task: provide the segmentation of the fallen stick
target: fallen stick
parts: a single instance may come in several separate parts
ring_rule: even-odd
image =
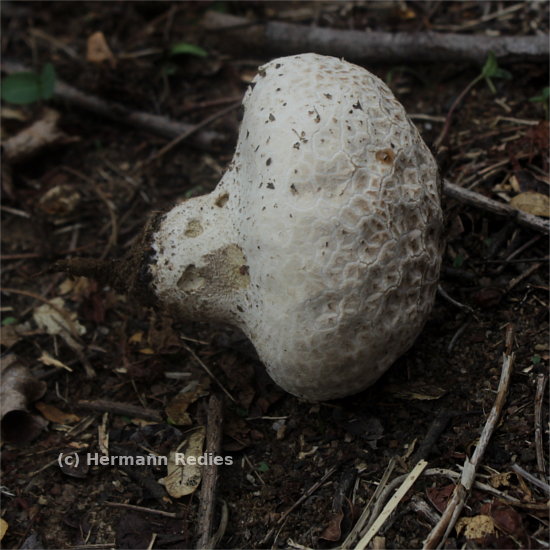
[[[175,121],[167,117],[132,110],[119,103],[108,101],[81,91],[57,79],[54,94],[54,98],[76,107],[86,110],[98,115],[141,129],[168,139],[174,139],[193,130],[195,125]],[[218,147],[227,141],[226,137],[215,131],[202,130],[189,136],[189,142],[196,147],[203,149],[210,149]],[[28,72],[30,69],[16,62],[4,61],[1,66],[2,70],[9,74],[20,72]]]
[[[216,544],[213,544],[212,535],[216,504],[218,469],[216,464],[212,463],[203,467],[203,473],[200,497],[200,505],[198,513],[197,530],[200,535],[196,548],[201,549],[214,548]],[[221,447],[223,416],[223,402],[221,398],[212,393],[208,405],[207,424],[206,451],[208,455],[215,457],[219,455]]]
[[[301,25],[275,21],[256,22],[237,16],[210,11],[204,16],[203,23],[206,29],[220,33],[227,39],[227,35],[253,49],[264,49],[282,55],[287,55],[310,52],[341,57],[361,63],[411,63],[463,61],[482,64],[491,50],[498,59],[529,61],[543,61],[549,58],[549,46],[547,36],[543,34],[530,36],[494,36],[428,32],[396,33],[376,31],[343,30]]]
[[[93,401],[81,400],[76,403],[76,407],[79,409],[97,412],[108,412],[116,415],[134,417],[157,422],[163,422],[162,416],[157,411],[130,404],[100,399]]]
[[[537,377],[536,393],[535,398],[535,412],[534,416],[535,432],[535,445],[536,449],[537,465],[539,472],[539,476],[544,479],[547,479],[544,455],[543,436],[543,416],[542,412],[543,408],[543,402],[545,394],[545,389],[547,381],[547,377],[543,374],[539,374]]]
[[[507,395],[515,358],[515,354],[511,352],[513,337],[513,326],[508,325],[506,336],[506,347],[503,357],[502,369],[496,398],[471,459],[466,458],[459,483],[456,486],[443,514],[424,542],[423,549],[426,550],[438,548],[443,544],[454,527],[460,515],[475,481],[477,471],[494,430],[498,423]]]
[[[406,477],[401,485],[390,499],[380,514],[369,528],[365,535],[361,539],[354,550],[364,550],[381,528],[391,514],[393,512],[417,479],[422,474],[428,463],[424,460],[420,460],[413,469]]]
[[[446,180],[443,180],[443,191],[445,195],[459,201],[493,213],[500,216],[505,216],[516,220],[518,224],[543,233],[547,235],[550,234],[550,223],[539,217],[516,209],[507,205],[486,197],[478,193],[461,187]]]

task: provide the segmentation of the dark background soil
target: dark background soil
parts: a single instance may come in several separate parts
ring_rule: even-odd
[[[235,464],[221,467],[218,491],[230,514],[219,546],[229,548],[309,547],[330,548],[342,542],[376,488],[391,457],[397,460],[393,476],[408,472],[434,418],[450,419],[427,455],[430,466],[458,471],[474,448],[493,403],[500,374],[506,326],[514,324],[516,363],[503,417],[488,447],[478,479],[490,484],[497,474],[510,474],[492,485],[523,504],[502,504],[503,515],[495,533],[472,541],[453,531],[447,547],[531,548],[548,546],[548,521],[544,491],[510,471],[513,463],[541,479],[547,479],[537,464],[534,431],[536,377],[546,374],[548,363],[548,239],[509,221],[446,199],[447,239],[441,285],[450,296],[468,308],[460,308],[439,296],[430,319],[414,347],[371,389],[347,399],[312,406],[278,390],[267,379],[249,346],[230,329],[197,323],[178,323],[93,281],[45,272],[56,260],[76,255],[121,257],[136,240],[150,213],[165,209],[179,199],[213,190],[231,157],[238,130],[238,110],[234,110],[209,125],[226,138],[222,145],[199,151],[184,142],[152,163],[143,164],[168,141],[56,101],[47,103],[61,113],[61,129],[78,140],[51,148],[28,161],[3,168],[2,260],[2,316],[5,326],[19,327],[17,338],[2,338],[3,352],[13,354],[48,386],[41,401],[80,418],[50,423],[31,443],[3,443],[1,515],[10,526],[1,544],[7,548],[147,548],[156,532],[153,548],[190,548],[195,546],[198,494],[170,500],[157,480],[166,474],[165,468],[135,469],[92,467],[77,478],[58,467],[59,452],[99,452],[98,427],[105,421],[111,454],[151,450],[165,455],[176,447],[190,428],[204,422],[207,393],[219,391],[213,383],[189,410],[192,426],[141,422],[126,415],[88,413],[77,406],[77,401],[103,399],[155,409],[166,420],[166,407],[188,381],[205,378],[189,349],[208,365],[239,402],[225,405],[223,451]],[[5,2],[2,10],[2,57],[38,68],[51,61],[59,78],[84,91],[138,110],[192,123],[199,122],[242,96],[257,67],[270,58],[269,52],[245,51],[204,30],[200,20],[209,8],[260,20],[276,19],[346,29],[459,32],[515,35],[548,32],[548,2],[511,4],[502,2]],[[482,81],[462,100],[445,146],[436,152],[443,176],[496,200],[507,201],[519,192],[532,191],[548,195],[548,111],[544,103],[532,101],[548,83],[548,65],[516,62],[504,66],[513,78],[495,80],[496,94]],[[453,101],[482,68],[458,63],[429,65],[411,62],[408,66],[373,66],[368,68],[389,83],[430,146],[434,144]],[[419,548],[431,528],[429,521],[411,506],[413,496],[441,505],[451,482],[443,476],[421,477],[382,532],[387,548]],[[62,338],[38,330],[32,315],[45,301],[59,297],[87,331],[81,337],[85,358],[96,375],[88,378],[81,359]],[[86,40],[95,31],[103,32],[116,59],[116,66],[86,62]],[[2,140],[39,118],[44,104],[19,108],[26,121],[2,117]],[[499,502],[499,497],[476,488],[462,514],[475,517]],[[57,185],[78,197],[68,211],[49,207],[42,197]],[[169,49],[180,41],[205,47],[209,57],[169,56]],[[106,505],[108,500],[178,513],[175,519]],[[333,467],[333,475],[281,522],[281,515]],[[45,351],[72,368],[71,372],[38,361]],[[187,372],[184,379],[166,378],[165,372]],[[548,425],[547,402],[543,403],[543,427]],[[542,434],[547,462],[548,430]]]

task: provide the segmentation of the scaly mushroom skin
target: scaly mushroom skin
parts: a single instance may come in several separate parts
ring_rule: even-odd
[[[150,266],[151,286],[158,299],[182,318],[209,319],[237,325],[250,338],[273,380],[288,392],[312,401],[336,398],[359,392],[376,381],[389,366],[414,343],[428,316],[433,303],[441,261],[442,210],[440,206],[438,169],[430,152],[387,85],[364,69],[338,59],[310,53],[277,59],[261,67],[244,99],[244,116],[233,161],[214,192],[182,202],[165,215],[151,238],[155,256]]]

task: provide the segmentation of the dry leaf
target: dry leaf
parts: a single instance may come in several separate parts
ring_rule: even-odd
[[[76,415],[71,413],[67,413],[62,411],[53,405],[43,402],[36,402],[35,405],[36,409],[39,410],[43,417],[49,421],[58,424],[68,424],[80,421],[80,417]]]
[[[463,517],[458,520],[455,527],[458,534],[463,534],[468,539],[479,539],[491,534],[495,533],[495,526],[491,517],[486,515],[478,515],[473,517]]]
[[[43,350],[41,356],[37,359],[45,365],[50,366],[54,366],[58,368],[62,368],[67,370],[71,372],[74,370],[66,365],[64,363],[53,357],[47,352]]]
[[[455,488],[455,484],[450,484],[442,487],[431,487],[427,488],[426,493],[429,499],[436,509],[442,514],[445,510],[449,500]]]
[[[4,519],[0,518],[0,541],[2,540],[8,529],[8,524]]]
[[[86,60],[92,63],[101,63],[108,61],[112,68],[116,67],[116,60],[106,41],[104,34],[100,31],[93,34],[88,38]]]
[[[411,400],[437,400],[447,393],[447,390],[436,386],[419,382],[407,382],[406,384],[400,385],[389,385],[387,391],[393,396],[400,399]]]
[[[16,325],[8,325],[0,327],[0,345],[8,348],[12,346],[20,340],[21,338],[17,330]]]
[[[186,386],[170,401],[165,410],[171,424],[182,426],[189,426],[193,424],[190,416],[187,412],[188,407],[198,399],[208,393],[199,381],[193,381]]]
[[[171,451],[169,457],[167,471],[167,476],[159,480],[160,484],[164,485],[169,495],[174,498],[178,498],[192,493],[196,490],[200,483],[202,478],[202,466],[197,463],[199,458],[203,453],[203,447],[205,436],[205,428],[201,427],[190,435],[183,443],[179,445],[175,451]]]
[[[25,121],[28,119],[28,115],[20,109],[9,107],[4,106],[0,108],[0,116],[2,119],[11,120]]]
[[[46,383],[33,377],[29,369],[20,363],[15,356],[12,354],[2,358],[1,368],[2,382],[0,386],[0,412],[2,431],[2,437],[7,441],[19,443],[25,443],[35,438],[48,423],[39,416],[29,414],[28,409],[29,404],[41,398],[46,390]]]
[[[510,206],[527,213],[538,216],[550,217],[550,198],[544,194],[531,191],[526,191],[528,192],[521,193],[512,198],[510,202]]]
[[[502,502],[497,501],[493,501],[485,504],[481,507],[481,512],[489,515],[497,528],[506,534],[516,537],[522,537],[524,534],[524,528],[520,514],[516,510]]]
[[[331,542],[335,542],[341,539],[341,523],[344,516],[343,512],[341,510],[333,514],[328,524],[320,536],[320,538]]]
[[[4,155],[4,159],[12,163],[19,162],[32,156],[40,152],[46,147],[60,143],[67,143],[78,140],[78,138],[68,136],[58,128],[59,113],[51,109],[46,109],[40,119],[28,127],[24,128],[17,134],[4,141],[2,145]]]
[[[102,417],[102,421],[98,428],[98,443],[101,454],[105,456],[109,456],[109,435],[107,423],[108,421],[109,413],[104,413]]]
[[[57,297],[50,300],[49,303],[41,305],[34,310],[33,317],[39,328],[51,335],[60,335],[72,349],[81,351],[82,347],[78,342],[76,338],[80,335],[85,334],[86,330],[77,320],[76,313],[70,312],[64,309],[65,302],[62,298]]]
[[[143,337],[144,335],[143,331],[139,331],[135,333],[128,339],[129,343],[140,343],[143,341]]]
[[[499,473],[491,475],[489,479],[489,483],[492,487],[497,488],[502,487],[506,487],[510,486],[510,478],[512,474],[511,472],[505,472],[503,473]]]

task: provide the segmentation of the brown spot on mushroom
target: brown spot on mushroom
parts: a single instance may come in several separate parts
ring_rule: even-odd
[[[393,163],[395,157],[395,153],[390,149],[383,149],[385,150],[381,150],[376,153],[375,158],[379,161],[385,164],[390,165]]]
[[[227,193],[225,193],[216,198],[215,203],[215,205],[221,208],[227,203],[229,199],[229,194]]]
[[[188,223],[186,228],[184,232],[185,236],[193,238],[198,236],[203,232],[203,228],[199,220],[193,219],[188,222]]]

